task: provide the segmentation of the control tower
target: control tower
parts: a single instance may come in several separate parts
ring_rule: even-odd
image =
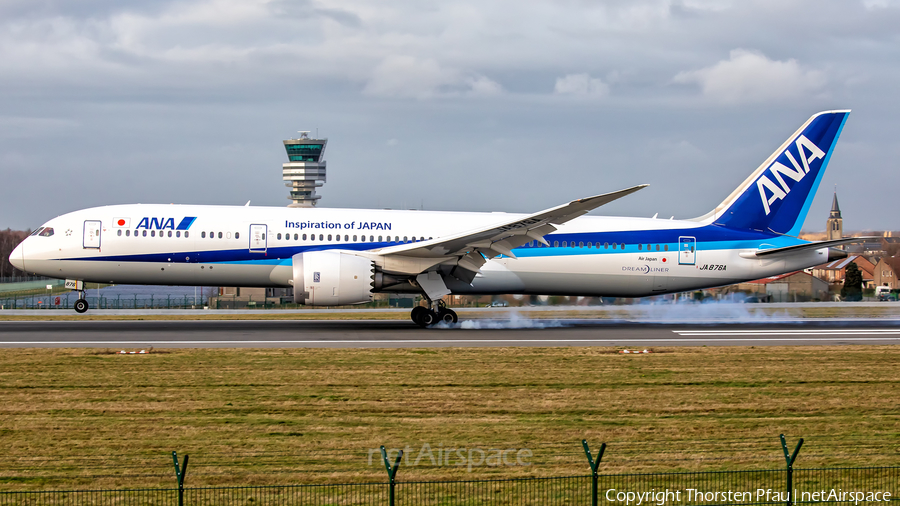
[[[283,140],[283,142],[290,162],[283,164],[283,178],[286,186],[290,188],[290,194],[289,199],[293,202],[287,207],[314,207],[321,196],[316,194],[315,188],[322,186],[326,180],[326,163],[323,157],[328,139],[310,139],[307,131],[301,131],[298,139]]]

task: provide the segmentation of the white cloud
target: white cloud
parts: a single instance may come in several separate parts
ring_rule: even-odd
[[[554,90],[555,94],[566,95],[574,95],[583,96],[602,97],[609,94],[609,85],[598,78],[593,78],[589,75],[585,73],[583,74],[570,74],[556,79]]]
[[[418,58],[411,56],[387,56],[374,70],[363,92],[369,95],[395,97],[417,98],[421,99],[442,96],[475,95],[494,95],[502,92],[502,87],[497,83],[482,75],[468,75],[458,70],[441,66],[436,60],[429,58]]]
[[[868,10],[880,9],[893,8],[900,7],[900,0],[863,0],[864,7]]]
[[[679,72],[673,79],[674,83],[687,84],[698,84],[705,96],[717,101],[727,103],[754,103],[780,100],[814,94],[820,91],[827,81],[824,72],[804,68],[794,59],[783,61],[771,60],[760,52],[741,49],[735,49],[730,52],[730,58],[699,70]]]

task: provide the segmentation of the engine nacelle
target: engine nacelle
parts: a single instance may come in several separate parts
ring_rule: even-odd
[[[371,302],[374,282],[374,261],[345,251],[328,250],[300,253],[292,257],[294,301],[300,304],[320,306],[327,305],[343,305]]]

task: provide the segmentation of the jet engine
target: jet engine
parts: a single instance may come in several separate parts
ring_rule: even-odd
[[[298,253],[292,257],[294,303],[317,306],[358,304],[371,302],[375,279],[374,261],[356,255],[351,252],[335,250]]]

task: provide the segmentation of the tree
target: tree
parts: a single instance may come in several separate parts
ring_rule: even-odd
[[[30,231],[14,231],[8,229],[4,230],[0,230],[0,277],[21,276],[26,275],[13,267],[9,262],[9,255],[16,246],[30,234]]]
[[[855,262],[851,262],[846,268],[844,282],[841,292],[842,299],[846,301],[858,301],[862,300],[862,273]]]

